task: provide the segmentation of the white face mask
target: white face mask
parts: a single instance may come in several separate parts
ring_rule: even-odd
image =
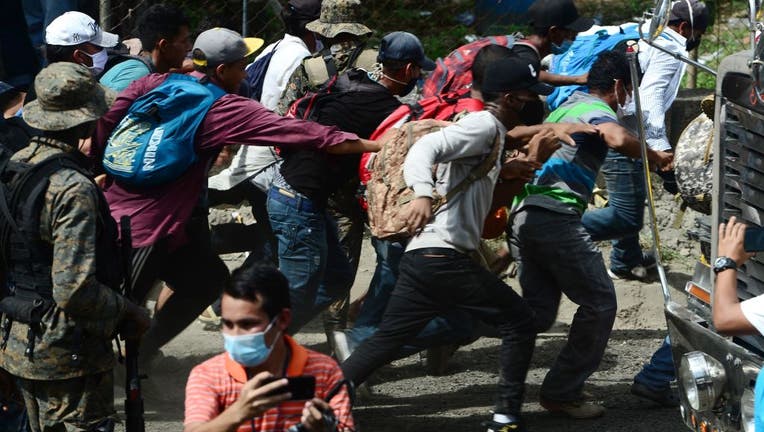
[[[103,71],[108,59],[108,55],[106,49],[102,49],[102,50],[92,55],[87,53],[84,53],[91,58],[92,62],[92,66],[88,67],[88,68],[94,76],[98,76]]]
[[[628,113],[627,109],[631,106],[633,102],[632,93],[626,93],[625,98],[623,104],[617,103],[617,108],[616,113],[618,118],[621,119],[625,117]],[[617,85],[615,89],[616,91],[616,97],[619,101],[618,95],[619,91]]]

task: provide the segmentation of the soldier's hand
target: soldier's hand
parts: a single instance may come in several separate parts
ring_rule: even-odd
[[[282,391],[289,381],[285,378],[283,378],[273,381],[274,375],[269,372],[261,372],[248,381],[242,388],[239,397],[230,408],[239,420],[243,421],[260,416],[268,410],[291,398],[291,394],[287,392]]]
[[[124,319],[120,330],[120,334],[123,339],[139,339],[149,328],[151,324],[151,319],[147,311],[143,308],[131,302],[126,301],[126,309]]]
[[[432,217],[432,198],[428,197],[420,197],[413,200],[409,203],[407,218],[406,220],[409,233],[412,235],[417,235],[426,225]]]

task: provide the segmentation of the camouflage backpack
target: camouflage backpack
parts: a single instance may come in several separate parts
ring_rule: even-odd
[[[407,122],[398,129],[392,138],[385,142],[381,150],[376,154],[371,162],[371,178],[367,185],[366,197],[368,202],[368,216],[372,235],[380,239],[403,239],[409,237],[406,220],[406,204],[414,198],[413,191],[406,185],[403,174],[404,161],[412,145],[425,135],[440,130],[444,122],[431,119]],[[433,192],[433,215],[445,204],[467,188],[470,184],[486,175],[493,167],[498,157],[501,146],[501,137],[497,135],[491,153],[471,170],[469,175],[443,196]]]
[[[712,153],[713,137],[713,121],[704,112],[691,121],[681,134],[676,146],[674,162],[676,178],[680,196],[684,205],[704,214],[711,215],[712,187],[712,167],[713,157]]]

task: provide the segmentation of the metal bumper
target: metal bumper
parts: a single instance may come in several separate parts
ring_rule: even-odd
[[[678,382],[681,404],[681,414],[687,426],[692,430],[714,432],[743,431],[740,419],[740,400],[744,390],[753,387],[762,364],[762,358],[740,345],[738,340],[721,336],[711,329],[708,321],[685,307],[671,301],[664,307],[672,348],[672,353],[675,369],[679,365],[684,354],[694,351],[702,351],[719,361],[725,368],[726,380],[723,391],[714,408],[706,411],[695,411],[689,405],[680,378]]]

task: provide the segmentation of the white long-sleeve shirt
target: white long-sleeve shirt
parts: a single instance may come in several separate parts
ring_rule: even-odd
[[[671,146],[667,136],[665,122],[665,113],[669,110],[677,95],[686,67],[685,63],[658,49],[640,40],[638,56],[640,67],[644,75],[639,87],[645,132],[647,143],[653,150],[660,151],[670,150]],[[672,52],[687,55],[686,47],[686,38],[675,31],[667,27],[659,37],[655,39],[654,43]],[[635,111],[634,102],[624,108],[627,116],[624,120],[627,125],[635,128],[636,124],[634,115]],[[648,32],[647,23],[642,31]]]
[[[287,33],[279,42],[275,42],[265,47],[255,60],[255,62],[272,51],[276,46],[276,51],[272,56],[263,80],[263,88],[260,100],[261,104],[270,110],[275,110],[282,94],[292,74],[301,63],[304,58],[312,55],[302,39]],[[213,189],[227,190],[252,177],[278,162],[279,158],[272,147],[242,146],[234,157],[229,167],[209,179],[209,187]]]
[[[491,153],[497,133],[503,146],[507,129],[487,110],[468,114],[461,120],[439,131],[424,136],[411,147],[404,163],[404,178],[407,185],[413,189],[415,197],[432,197],[433,189],[443,196],[458,184]],[[437,211],[432,221],[426,225],[421,234],[412,238],[406,250],[434,247],[450,248],[463,252],[477,250],[484,222],[491,205],[494,188],[499,174],[501,162],[498,157],[493,168],[486,176],[475,181]],[[437,164],[436,175],[433,180],[432,166]]]

